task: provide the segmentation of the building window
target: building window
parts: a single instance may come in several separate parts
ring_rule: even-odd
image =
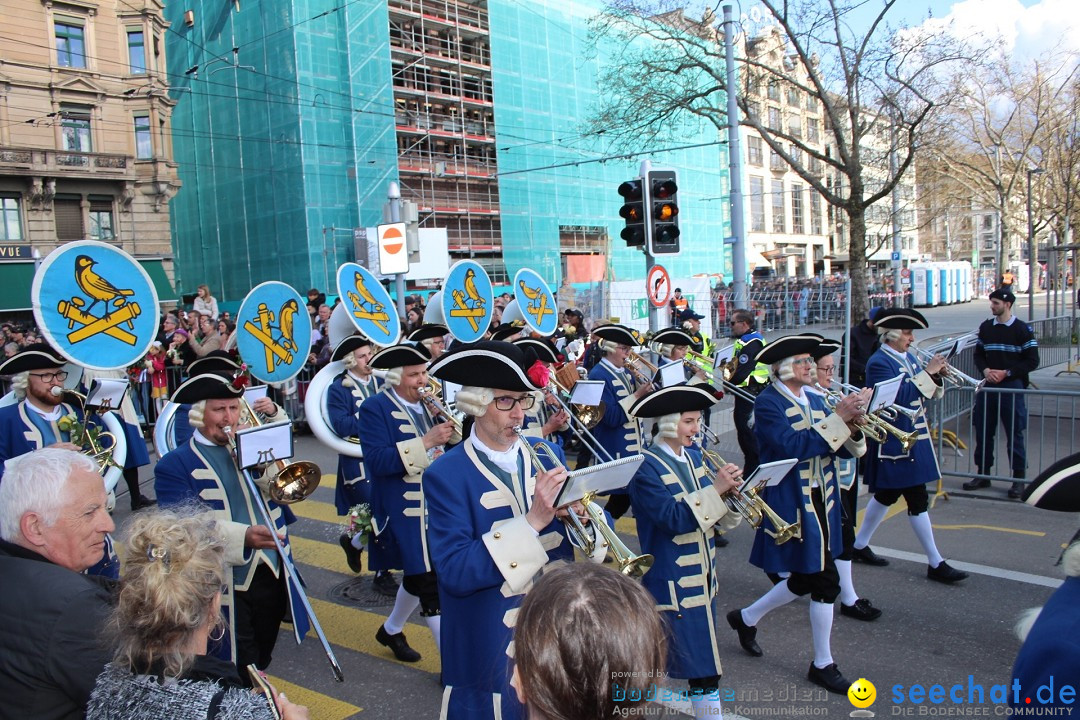
[[[749,180],[750,184],[750,200],[751,232],[765,232],[765,213],[764,182],[762,177],[750,176]]]
[[[54,215],[57,240],[85,240],[85,232],[81,200],[80,196],[67,196],[57,195],[54,201]]]
[[[752,136],[748,138],[748,164],[759,167],[763,165],[763,149],[762,138]]]
[[[780,94],[779,83],[777,79],[774,78],[769,80],[767,88],[767,98],[774,101],[780,101]]]
[[[115,239],[112,208],[112,198],[91,196],[89,216],[90,224],[89,238],[102,241],[110,241]]]
[[[768,107],[768,123],[767,127],[772,130],[782,130],[781,125],[781,114],[779,108],[773,107]]]
[[[760,103],[753,101],[748,101],[747,104],[747,113],[748,117],[755,118],[760,118]]]
[[[789,87],[787,91],[787,101],[790,106],[795,107],[800,107],[800,93],[798,89],[794,87]]]
[[[782,180],[772,180],[772,232],[781,234],[786,232],[785,202],[784,193],[784,186]]]
[[[807,118],[807,140],[810,142],[815,143],[819,142],[820,137],[819,132],[819,120],[812,118]]]
[[[809,202],[809,214],[810,218],[811,234],[818,235],[822,235],[822,217],[820,209],[821,199],[819,193],[815,190],[811,188]]]
[[[63,150],[74,152],[92,152],[91,124],[90,108],[72,107],[61,111],[62,118],[61,125],[62,130]]]
[[[19,199],[18,197],[0,197],[0,240],[11,241],[23,240]]]
[[[792,183],[791,197],[792,215],[792,232],[795,234],[803,234],[805,230],[803,215],[803,185],[800,183]]]
[[[791,114],[788,118],[788,131],[791,136],[797,138],[802,138],[802,117],[796,114]]]
[[[65,22],[55,21],[54,26],[57,55],[57,64],[64,67],[81,68],[86,68],[85,37],[85,28],[81,25]]]
[[[143,74],[147,72],[146,53],[144,34],[141,30],[129,30],[127,34],[129,65],[130,74]]]
[[[983,216],[982,221],[983,219],[982,226],[984,230],[992,230],[994,227],[994,215],[987,214]]]
[[[136,154],[136,159],[151,159],[153,155],[150,120],[149,116],[144,115],[134,116],[134,123]]]

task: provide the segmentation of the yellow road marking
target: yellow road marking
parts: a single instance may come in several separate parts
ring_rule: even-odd
[[[338,516],[335,504],[309,499],[290,505],[293,512],[299,517],[328,523],[334,525],[343,525],[347,522],[345,516]]]
[[[953,530],[978,529],[1025,535],[1036,537],[1045,537],[1046,533],[1037,531],[978,524],[965,524],[945,525],[933,524],[934,530]]]
[[[889,519],[907,510],[906,500],[901,497],[898,501],[888,508],[885,516],[882,521]],[[861,527],[863,522],[866,510],[865,506],[857,512],[857,521],[856,526]]]
[[[409,645],[423,656],[417,663],[402,663],[396,660],[390,650],[377,644],[374,638],[387,616],[313,598],[309,598],[328,640],[335,646],[349,649],[404,666],[431,673],[440,673],[441,664],[434,640],[429,630],[424,626],[409,624],[406,630]]]
[[[362,708],[350,704],[321,693],[316,692],[295,684],[276,676],[267,675],[268,680],[278,692],[284,693],[290,702],[305,706],[309,709],[310,716],[322,720],[344,720],[362,711]]]

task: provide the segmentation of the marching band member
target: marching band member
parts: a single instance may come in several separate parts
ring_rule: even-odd
[[[864,621],[872,621],[881,616],[881,610],[875,607],[869,599],[860,597],[854,588],[852,576],[852,556],[855,537],[855,526],[858,497],[857,461],[853,458],[835,457],[834,462],[840,493],[843,551],[835,560],[841,590],[840,597],[842,615]],[[836,362],[833,354],[842,347],[839,341],[826,339],[812,353],[816,366],[816,385],[806,388],[808,393],[823,394],[817,387],[827,390],[831,389],[835,378]]]
[[[927,578],[949,584],[968,578],[968,574],[947,565],[937,549],[928,513],[929,502],[926,483],[938,481],[940,473],[925,414],[924,400],[944,395],[943,382],[936,376],[947,366],[943,356],[931,358],[924,370],[908,349],[914,340],[913,330],[928,328],[927,320],[917,311],[905,309],[887,309],[880,312],[874,324],[883,342],[866,364],[866,381],[868,386],[903,375],[905,379],[894,401],[897,406],[919,412],[915,421],[901,412],[890,423],[903,432],[917,431],[917,440],[908,452],[903,449],[900,440],[890,434],[883,445],[870,441],[865,467],[868,486],[873,495],[867,506],[862,525],[855,540],[853,553],[856,560],[879,565],[887,565],[868,546],[875,531],[884,519],[889,507],[901,497],[906,499],[909,522],[927,557]]]
[[[389,533],[390,544],[373,543],[371,561],[376,568],[403,567],[404,575],[392,612],[376,634],[376,641],[391,649],[398,660],[416,663],[422,656],[409,646],[402,630],[408,618],[418,605],[439,647],[440,640],[440,608],[437,578],[431,563],[425,524],[427,511],[422,478],[432,461],[444,452],[445,446],[458,440],[452,423],[438,417],[422,399],[421,390],[427,387],[429,355],[423,346],[405,343],[382,349],[371,358],[370,367],[387,370],[385,387],[360,405],[357,429],[363,449],[366,474],[372,483],[372,511],[377,534]],[[391,547],[400,551],[400,562],[395,561]]]
[[[860,456],[865,452],[865,441],[850,425],[862,414],[867,393],[851,394],[839,401],[830,413],[822,396],[805,393],[805,388],[814,384],[812,354],[824,338],[814,334],[799,334],[781,338],[764,347],[755,360],[771,366],[772,384],[759,395],[754,409],[755,429],[763,463],[796,457],[800,462],[776,485],[761,489],[762,499],[783,519],[801,524],[801,537],[779,545],[765,532],[771,521],[764,519],[757,532],[749,561],[768,573],[789,574],[750,606],[727,613],[728,624],[737,632],[741,646],[754,657],[764,654],[756,641],[757,624],[769,612],[809,593],[814,655],[807,679],[833,693],[846,693],[851,684],[842,675],[832,657],[830,642],[834,602],[841,592],[834,558],[842,552],[840,509],[833,455]]]
[[[679,328],[666,328],[652,336],[651,342],[659,345],[658,353],[661,357],[659,367],[673,363],[683,363],[694,341],[688,332]],[[699,368],[684,368],[686,380],[692,383],[701,382],[707,382],[707,375]],[[654,377],[654,382],[658,382],[658,377]]]
[[[162,456],[155,469],[155,492],[161,506],[166,507],[197,501],[211,509],[219,519],[226,541],[226,561],[234,567],[220,596],[227,629],[219,644],[211,648],[216,656],[232,661],[242,668],[251,663],[264,670],[270,663],[281,623],[291,605],[292,618],[305,611],[299,601],[291,604],[284,571],[269,528],[262,524],[247,484],[237,468],[231,448],[233,434],[238,429],[243,388],[228,377],[207,373],[190,378],[179,386],[170,401],[181,404],[190,403],[189,422],[195,429],[190,440]],[[286,526],[296,520],[290,508],[266,500],[277,533],[292,558]],[[272,477],[268,471],[260,482],[264,495],[266,482]]]
[[[552,505],[566,476],[565,468],[537,469],[513,428],[522,424],[526,411],[539,401],[537,387],[526,374],[532,355],[506,342],[484,341],[450,353],[431,365],[435,377],[463,385],[456,396],[457,408],[475,419],[469,437],[436,461],[423,476],[429,516],[428,536],[446,620],[443,653],[444,690],[441,717],[445,719],[521,718],[524,710],[508,684],[508,659],[512,656],[511,637],[517,608],[537,573],[553,559],[571,560],[574,552]],[[562,450],[547,441],[535,440],[562,461]],[[603,560],[603,544],[598,542],[593,561]]]
[[[19,402],[0,408],[0,482],[3,476],[5,461],[45,447],[58,447],[82,453],[84,449],[73,443],[69,431],[60,427],[62,418],[75,417],[80,425],[87,423],[82,408],[63,402],[64,382],[69,374],[63,367],[67,361],[47,343],[38,343],[29,346],[0,365],[0,375],[12,375],[12,390]],[[101,561],[87,570],[88,574],[98,575],[115,579],[119,577],[120,563],[114,549],[111,535],[106,535],[104,553]],[[94,415],[89,422],[100,427],[100,420]]]
[[[593,334],[604,357],[589,371],[589,379],[604,381],[602,400],[605,405],[605,413],[592,432],[597,442],[615,459],[639,453],[643,444],[639,422],[628,414],[630,406],[653,390],[653,386],[647,380],[638,386],[625,365],[633,347],[639,344],[631,328],[618,324],[610,324],[594,328]],[[617,520],[629,508],[629,496],[624,493],[612,493],[605,509]]]
[[[719,585],[715,561],[715,530],[726,531],[738,525],[742,517],[730,511],[721,496],[738,486],[741,469],[730,463],[720,468],[716,477],[711,479],[693,442],[701,429],[702,415],[718,401],[710,387],[697,385],[676,385],[658,390],[638,401],[629,412],[636,418],[656,418],[660,430],[653,444],[644,451],[645,460],[628,487],[643,552],[653,555],[654,563],[641,581],[652,594],[669,630],[668,675],[688,681],[695,714],[699,719],[721,711],[717,690],[722,672],[716,638],[713,606]]]
[[[559,361],[558,352],[549,339],[526,337],[515,340],[512,344],[522,349],[529,348],[537,358],[536,363],[527,370],[528,377],[541,389],[544,401],[534,405],[532,410],[527,411],[523,425],[526,435],[544,438],[561,445],[561,439],[556,435],[569,429],[570,418],[568,413],[554,396],[550,383],[552,375],[551,366]]]
[[[445,337],[449,332],[448,328],[444,325],[436,323],[425,323],[407,335],[406,340],[413,342],[417,342],[424,346],[433,360],[438,359],[446,350]]]
[[[744,309],[736,309],[732,314],[730,325],[730,335],[735,341],[733,345],[733,357],[736,362],[735,368],[729,380],[731,384],[742,388],[752,395],[756,396],[769,385],[769,370],[755,359],[767,342],[755,327],[754,315],[751,311]],[[734,401],[733,419],[736,430],[737,440],[744,457],[744,472],[751,473],[756,469],[759,463],[759,454],[757,442],[752,426],[754,403],[736,395]]]

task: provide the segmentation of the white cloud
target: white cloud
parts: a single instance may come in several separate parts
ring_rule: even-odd
[[[1002,50],[1013,55],[1016,60],[1036,57],[1053,48],[1080,51],[1080,3],[1075,0],[1045,0],[1025,6],[1018,0],[963,0],[952,5],[947,15],[926,21],[922,26],[927,29],[941,29],[947,27],[958,37],[965,38],[980,37],[991,43],[1001,42]]]

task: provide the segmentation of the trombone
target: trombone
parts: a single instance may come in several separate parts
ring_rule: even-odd
[[[595,532],[590,534],[572,507],[567,507],[567,516],[562,518],[568,532],[572,533],[582,551],[591,556],[596,549],[597,533],[602,537],[602,546],[609,549],[623,574],[636,578],[641,577],[653,565],[653,556],[648,554],[636,555],[628,548],[604,519],[603,511],[594,501],[595,494],[589,492],[580,500]],[[538,471],[544,468],[537,447],[539,446],[555,469],[567,469],[549,447],[543,443],[531,444],[519,425],[512,429],[521,441]]]
[[[701,370],[714,380],[719,379],[725,391],[752,404],[756,402],[756,397],[744,388],[736,385],[729,381],[732,372],[730,366],[732,361],[717,367],[712,360],[689,349],[682,362],[692,371]]]
[[[314,462],[301,460],[288,463],[283,459],[273,461],[278,473],[268,485],[268,494],[275,503],[283,505],[292,504],[306,499],[319,486],[321,479],[321,470]],[[242,414],[246,414],[249,424],[253,427],[258,427],[263,424],[245,397],[240,398]],[[230,432],[230,438],[235,451],[235,442]]]
[[[460,436],[463,434],[463,421],[441,401],[441,388],[437,391],[433,389],[430,380],[429,384],[419,389],[420,399],[428,408],[433,414],[442,416],[451,423],[456,433]]]
[[[883,417],[883,410],[878,410],[861,416],[855,424],[867,437],[880,444],[884,444],[888,440],[888,435],[892,435],[901,442],[903,452],[907,453],[914,446],[918,439],[919,431],[905,432],[894,426]],[[821,392],[829,409],[835,411],[835,406],[845,396],[815,383],[815,388]],[[911,412],[897,406],[892,406],[884,409],[889,411],[888,417],[895,420],[897,416],[895,408],[905,413]]]
[[[553,376],[544,390],[548,391],[556,400],[562,409],[567,412],[570,419],[570,430],[593,454],[597,458],[607,458],[601,461],[610,461],[614,459],[611,455],[596,439],[590,431],[600,422],[605,411],[605,405],[602,401],[598,406],[591,406],[579,404],[569,405],[563,398],[564,394],[568,401],[570,397],[570,391],[563,387]]]
[[[781,545],[792,539],[801,538],[801,523],[798,519],[793,523],[787,523],[759,496],[760,484],[744,492],[734,489],[721,495],[725,503],[732,511],[741,515],[748,525],[756,529],[760,527],[764,519],[768,519],[774,530],[765,530],[766,534],[774,538],[776,544]],[[699,445],[707,471],[715,478],[727,463],[718,453]],[[719,438],[703,424],[702,428],[714,443]]]
[[[625,362],[625,366],[637,379],[640,385],[649,385],[653,383],[653,379],[658,371],[658,367],[636,352],[631,350]]]

